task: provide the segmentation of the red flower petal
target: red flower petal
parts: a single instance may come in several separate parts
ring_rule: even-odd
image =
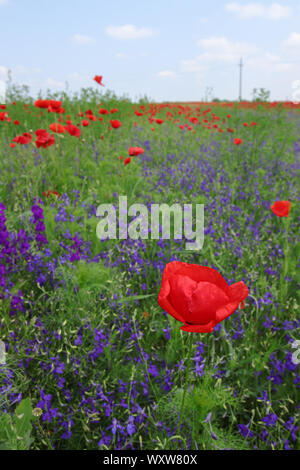
[[[290,201],[276,201],[271,207],[272,212],[276,215],[280,217],[287,217],[289,214],[291,203]]]

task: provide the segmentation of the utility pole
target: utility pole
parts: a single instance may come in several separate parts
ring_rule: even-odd
[[[240,63],[238,64],[240,68],[239,81],[239,101],[243,100],[242,99],[242,69],[243,65],[242,58],[240,59]]]

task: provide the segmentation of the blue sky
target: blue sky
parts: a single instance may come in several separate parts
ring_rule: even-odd
[[[271,91],[271,100],[292,99],[293,82],[300,79],[300,2],[295,0],[277,2],[255,1],[146,0],[0,0],[0,80],[5,81],[8,68],[12,73],[14,83],[30,85],[31,94],[35,95],[39,89],[64,90],[68,81],[70,91],[90,86],[99,87],[92,79],[95,75],[103,75],[103,84],[119,96],[126,95],[133,99],[146,95],[156,101],[197,101],[208,97],[208,87],[212,87],[212,96],[232,100],[238,98],[239,84],[239,59],[243,58],[242,98],[251,100],[253,88],[262,87]]]

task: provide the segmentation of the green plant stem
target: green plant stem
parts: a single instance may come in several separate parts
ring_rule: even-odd
[[[192,350],[193,338],[193,333],[190,333],[189,344],[188,354],[187,359],[187,364],[185,382],[185,386],[183,395],[182,400],[181,406],[180,415],[179,421],[177,429],[177,435],[178,435],[180,431],[180,427],[182,419],[183,413],[184,403],[188,385],[189,380],[190,360]]]
[[[281,272],[280,287],[280,301],[282,305],[282,307],[286,300],[286,291],[287,291],[286,287],[287,287],[285,279],[286,276],[288,271],[289,257],[289,250],[288,235],[290,220],[289,216],[288,218],[284,220],[285,232],[284,251],[284,255],[283,268]]]

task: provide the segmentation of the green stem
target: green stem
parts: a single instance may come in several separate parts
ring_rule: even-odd
[[[180,431],[180,427],[182,419],[183,413],[184,403],[188,385],[189,380],[190,360],[192,350],[193,340],[193,333],[190,333],[189,344],[188,354],[187,359],[187,364],[185,382],[185,386],[183,395],[182,400],[181,406],[180,415],[179,421],[177,429],[177,435],[178,435]]]
[[[288,271],[289,257],[289,252],[288,235],[290,219],[288,216],[288,218],[284,220],[285,230],[284,256],[283,267],[283,268],[281,272],[280,287],[280,301],[282,305],[285,303],[286,299],[286,291],[287,291],[286,287],[287,287],[285,279],[286,276]]]

